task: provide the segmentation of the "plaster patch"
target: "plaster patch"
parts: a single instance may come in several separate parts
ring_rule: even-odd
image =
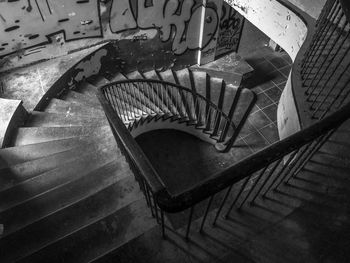
[[[75,69],[80,71],[69,84],[70,85],[71,85],[84,79],[97,74],[100,70],[102,65],[101,60],[101,59],[107,55],[107,51],[106,49],[102,49],[98,51],[93,55],[91,57],[89,60],[80,62],[75,68]]]

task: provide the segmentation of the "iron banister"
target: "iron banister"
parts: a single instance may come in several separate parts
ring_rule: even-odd
[[[277,160],[285,156],[304,145],[314,140],[324,134],[336,128],[345,121],[350,118],[350,102],[334,114],[325,118],[309,127],[303,130],[298,132],[287,138],[277,142],[246,158],[223,171],[208,178],[195,188],[189,189],[181,194],[176,196],[170,196],[168,192],[164,189],[155,195],[156,200],[159,207],[166,212],[173,213],[179,212],[191,207],[196,204],[206,199],[233,184],[241,180],[255,172],[260,170]]]
[[[104,110],[108,120],[113,129],[113,133],[119,138],[120,143],[122,143],[129,156],[133,161],[138,168],[142,172],[144,179],[150,188],[153,193],[157,193],[165,188],[159,176],[144,153],[141,149],[128,130],[124,124],[119,118],[111,106],[107,101],[103,93],[102,86],[98,91],[97,96]]]
[[[227,124],[226,126],[227,130],[230,125],[234,130],[233,134],[221,142],[216,142],[215,148],[220,152],[225,152],[229,151],[235,142],[238,136],[239,132],[242,128],[245,122],[257,99],[256,95],[253,92],[253,99],[240,122],[236,125],[233,123],[231,113],[227,114],[221,111],[213,102],[206,99],[205,97],[198,93],[194,94],[192,90],[177,84],[164,81],[149,79],[134,79],[132,80],[124,80],[110,83],[101,87],[99,93],[103,93],[103,90],[116,85],[132,84],[136,86],[139,84],[147,84],[151,85],[154,84],[158,84],[171,87],[181,91],[189,94],[193,94],[194,97],[193,104],[197,105],[195,101],[197,100],[205,101],[207,106],[215,111],[220,113],[220,118],[225,120]],[[102,99],[107,105],[108,103],[103,95]],[[111,111],[114,112],[114,111],[111,107]],[[101,99],[101,96],[98,97]]]

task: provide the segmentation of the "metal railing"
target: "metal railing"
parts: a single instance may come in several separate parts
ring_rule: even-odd
[[[100,91],[104,96],[99,98],[108,101],[117,115],[131,130],[147,120],[156,119],[170,119],[173,121],[186,122],[190,125],[193,125],[216,141],[215,148],[221,152],[225,152],[231,149],[253,106],[255,101],[252,100],[245,113],[237,118],[235,112],[238,102],[239,96],[236,96],[232,104],[228,113],[226,114],[212,102],[206,98],[190,89],[171,83],[155,80],[141,79],[143,80],[129,80],[112,83],[102,87]]]
[[[303,88],[308,97],[308,103],[312,103],[313,116],[319,120],[308,127],[288,137],[269,146],[234,164],[223,171],[204,180],[199,184],[178,195],[172,195],[167,191],[167,187],[161,180],[161,176],[156,173],[140,149],[136,147],[130,135],[122,137],[119,133],[128,133],[122,123],[113,113],[114,109],[106,102],[106,94],[103,87],[100,91],[99,97],[106,111],[107,116],[113,128],[119,137],[119,143],[128,149],[129,156],[137,171],[138,177],[142,178],[141,188],[144,189],[146,197],[153,213],[162,227],[162,232],[164,236],[166,227],[164,217],[165,213],[176,213],[189,209],[187,224],[185,228],[185,237],[188,239],[194,219],[194,213],[201,202],[208,200],[205,209],[201,209],[201,219],[199,232],[207,225],[207,217],[213,206],[213,199],[218,196],[222,198],[211,224],[215,224],[220,215],[229,216],[233,209],[241,209],[244,205],[253,204],[260,198],[264,198],[272,191],[277,191],[282,184],[288,184],[342,123],[350,118],[350,104],[346,100],[348,83],[343,74],[348,65],[344,66],[342,62],[345,55],[339,55],[340,50],[344,50],[336,45],[328,45],[329,41],[336,43],[343,42],[344,32],[347,39],[348,31],[343,31],[348,27],[340,23],[344,17],[341,12],[342,6],[339,1],[329,0],[326,5],[318,22],[315,35],[311,43],[305,43],[311,47],[306,53],[297,55],[304,57],[301,71],[302,81],[296,88]],[[335,32],[341,32],[340,37],[332,38]],[[194,98],[191,108],[199,106]],[[125,108],[118,113],[126,114]],[[116,103],[115,111],[121,106]],[[134,148],[130,150],[129,142]],[[156,179],[157,183],[150,183]],[[139,162],[147,167],[140,166]]]
[[[346,103],[350,92],[350,24],[347,18],[344,6],[349,5],[337,0],[329,0],[326,4],[316,24],[316,32],[302,62],[301,71],[302,86],[306,96],[306,100],[313,119],[323,119],[328,113],[333,112]]]

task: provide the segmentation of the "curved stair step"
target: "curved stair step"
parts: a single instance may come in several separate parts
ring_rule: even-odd
[[[73,91],[69,91],[64,95],[61,98],[59,98],[68,102],[75,102],[86,105],[90,107],[96,108],[102,110],[102,106],[100,104],[97,98],[98,97],[94,97],[86,95],[85,94]]]
[[[32,223],[39,227],[44,225],[45,221],[49,221],[53,225],[64,223],[66,225],[67,218],[61,218],[64,216],[80,222],[79,215],[85,215],[81,210],[76,218],[71,216],[76,213],[75,209],[82,206],[92,211],[85,212],[96,213],[96,209],[92,209],[91,205],[97,205],[98,200],[99,202],[109,204],[111,197],[119,199],[119,204],[123,203],[125,191],[119,191],[124,189],[130,192],[139,192],[132,174],[125,161],[117,160],[109,163],[97,169],[77,180],[63,187],[58,187],[51,191],[6,211],[0,214],[1,219],[4,226],[3,238],[17,232],[21,229],[24,229],[24,232],[33,228]],[[48,219],[48,217],[55,219],[56,223]],[[105,205],[100,205],[101,209]]]
[[[4,149],[0,149],[0,168],[6,167],[20,163],[45,157],[45,156],[69,150],[79,146],[83,143],[92,140],[85,136],[81,136],[83,137],[78,137],[65,139],[46,142],[35,144],[26,145],[6,148]]]
[[[67,184],[72,181],[76,180],[111,161],[116,159],[115,154],[115,149],[111,150],[112,149],[105,148],[105,149],[92,153],[88,156],[82,156],[82,158],[78,158],[73,162],[63,168],[61,166],[54,169],[36,176],[0,193],[0,211],[3,211],[26,201],[53,189],[56,187]]]
[[[94,85],[86,81],[81,81],[83,82],[78,83],[75,90],[74,91],[81,93],[84,95],[88,96],[92,98],[96,98],[97,91],[97,87]]]
[[[60,127],[90,125],[90,126],[95,125],[99,125],[104,126],[108,124],[107,118],[101,118],[95,117],[97,118],[86,116],[77,116],[66,114],[39,112],[33,111],[30,115],[24,126],[27,127]]]
[[[45,157],[3,168],[0,169],[0,174],[2,175],[0,178],[0,193],[5,190],[7,191],[11,188],[26,181],[34,178],[34,177],[54,169],[62,165],[70,165],[77,160],[87,158],[91,155],[91,152],[95,152],[111,148],[116,158],[120,156],[120,152],[115,144],[114,137],[100,139],[96,138],[91,138],[91,142],[83,144],[73,149],[45,156]]]
[[[55,99],[53,98],[45,109],[45,112],[52,113],[64,113],[72,115],[102,117],[106,116],[102,109],[98,109],[84,105],[59,99]]]
[[[98,75],[96,75],[94,76],[90,78],[89,77],[88,83],[96,87],[100,87],[110,83],[110,81],[106,78],[104,76]]]
[[[100,135],[109,136],[113,136],[109,125],[105,125],[103,126],[84,126],[62,127],[27,127],[19,128],[13,138],[13,146],[20,146],[24,145],[40,143],[45,142],[65,139],[77,137],[88,136],[96,136]]]
[[[129,205],[111,213],[102,219],[93,223],[46,247],[34,254],[18,262],[47,262],[48,259],[51,262],[90,262],[97,258],[101,255],[113,250],[127,243],[157,225],[156,221],[151,216],[149,212],[145,201],[141,199],[132,203]]]

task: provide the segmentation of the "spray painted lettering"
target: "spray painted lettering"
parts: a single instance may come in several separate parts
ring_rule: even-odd
[[[14,0],[10,1],[0,1],[0,12],[1,16],[0,25],[0,57],[20,50],[57,41],[54,36],[59,34],[63,35],[64,41],[70,41],[84,38],[97,37],[102,37],[102,32],[100,22],[99,5],[98,0],[82,1],[60,0]]]
[[[219,19],[215,5],[206,6],[204,24],[203,40],[200,45],[201,23],[204,0],[112,0],[108,1],[96,0],[13,0],[9,1],[0,1],[0,58],[13,53],[25,56],[39,52],[44,49],[46,44],[55,43],[59,46],[69,41],[87,38],[123,39],[125,35],[120,33],[130,33],[130,39],[140,30],[157,30],[161,42],[171,42],[172,52],[176,55],[180,55],[189,50],[205,49],[214,38],[219,28]],[[141,37],[136,36],[135,41],[146,40],[146,36]],[[148,32],[147,39],[151,39]]]
[[[115,33],[120,33],[128,30],[143,29],[157,29],[160,33],[160,37],[163,42],[173,41],[172,49],[175,54],[181,54],[188,50],[194,50],[199,49],[199,41],[200,24],[202,12],[202,6],[201,2],[192,0],[180,1],[182,0],[137,0],[136,6],[133,0],[114,0],[111,9],[110,23],[111,31]],[[205,48],[214,37],[217,29],[219,20],[215,9],[207,6],[207,17],[205,21],[205,25],[206,31],[204,35],[203,48]]]
[[[216,53],[216,57],[233,51],[237,51],[238,45],[240,39],[240,35],[242,30],[244,19],[238,12],[233,9],[226,3],[222,6],[222,13],[220,21],[220,28],[219,32]]]

